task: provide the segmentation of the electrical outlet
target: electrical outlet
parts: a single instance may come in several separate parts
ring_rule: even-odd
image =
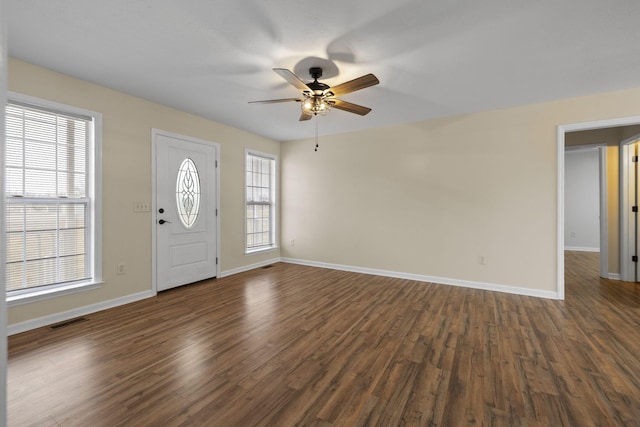
[[[150,211],[149,204],[145,202],[134,202],[134,206],[133,208],[134,212],[148,212]]]
[[[576,232],[574,231],[573,230],[570,234],[572,238],[575,238],[576,236]]]
[[[121,263],[117,265],[117,274],[120,275],[124,275],[125,273],[125,264],[123,263]]]
[[[293,247],[295,246],[295,241],[293,238],[290,242],[290,246]]]
[[[478,264],[483,265],[487,265],[487,257],[485,256],[480,255],[477,259]]]

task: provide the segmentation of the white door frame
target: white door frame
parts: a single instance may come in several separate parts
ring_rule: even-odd
[[[630,215],[631,209],[631,204],[628,196],[632,191],[636,191],[637,184],[634,171],[629,167],[632,154],[631,147],[635,142],[640,142],[640,133],[620,142],[620,258],[621,280],[626,281],[636,281],[636,273],[637,263],[631,262],[631,257],[635,251],[636,240],[630,236],[636,232],[635,227],[635,219],[633,215]]]
[[[215,167],[216,181],[216,208],[219,212],[216,216],[216,253],[218,257],[218,262],[216,266],[216,277],[220,277],[222,261],[221,252],[221,239],[220,235],[221,227],[220,196],[220,144],[205,140],[152,128],[151,133],[152,147],[152,157],[151,161],[152,169],[151,173],[152,191],[151,203],[152,251],[152,291],[157,294],[157,251],[156,247],[157,237],[157,229],[156,224],[158,220],[156,193],[156,174],[157,136],[162,135],[173,138],[181,139],[196,143],[210,145],[215,147],[215,162],[218,167]]]
[[[607,181],[607,145],[600,143],[598,144],[588,144],[565,147],[565,154],[568,152],[581,152],[594,150],[598,150],[599,176],[599,248],[600,246],[599,259],[600,269],[599,273],[600,277],[609,278],[608,257],[608,244],[609,240],[608,233],[608,204]]]
[[[564,271],[565,267],[564,260],[564,181],[565,160],[564,158],[565,146],[565,133],[574,131],[589,130],[614,127],[634,125],[640,124],[640,115],[630,117],[588,122],[571,124],[558,125],[557,130],[557,245],[556,249],[557,253],[557,289],[556,287],[557,299],[565,299],[565,288]]]

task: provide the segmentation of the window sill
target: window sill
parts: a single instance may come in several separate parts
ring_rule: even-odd
[[[8,296],[6,299],[8,307],[12,307],[44,300],[80,292],[87,291],[100,288],[103,282],[93,282],[79,283],[62,286],[51,289],[41,290],[35,290],[31,292],[18,295]]]
[[[274,246],[272,247],[262,248],[250,250],[245,251],[245,255],[253,255],[262,253],[275,251],[279,250],[279,246]]]

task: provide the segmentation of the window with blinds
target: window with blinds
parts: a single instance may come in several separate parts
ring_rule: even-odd
[[[275,208],[276,160],[274,156],[247,150],[246,155],[246,186],[245,190],[246,196],[246,253],[276,248],[275,229]]]
[[[91,211],[92,207],[88,156],[93,135],[93,118],[11,101],[6,105],[6,159],[5,169],[7,281],[6,288],[9,295],[90,280],[92,273]]]

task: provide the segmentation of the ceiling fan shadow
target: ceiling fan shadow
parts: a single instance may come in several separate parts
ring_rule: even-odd
[[[270,53],[282,44],[282,30],[274,19],[270,17],[269,10],[259,1],[252,1],[251,8],[242,2],[230,2],[226,5],[224,14],[219,13],[216,6],[207,2],[195,3],[189,7],[178,8],[173,12],[185,15],[183,19],[191,23],[191,32],[201,35],[200,42],[203,46],[201,57],[207,59],[209,69],[215,74],[223,76],[247,75],[260,73],[272,66],[273,59]],[[224,57],[227,51],[233,51],[237,59],[230,63],[223,63],[218,57]],[[239,20],[252,31],[238,32],[237,29]],[[218,55],[221,50],[224,55]]]
[[[467,31],[479,25],[486,25],[486,20],[478,18],[476,8],[463,8],[455,2],[425,2],[421,0],[411,0],[384,14],[365,23],[341,35],[330,42],[326,48],[327,57],[332,61],[350,63],[372,63],[390,59],[423,48],[427,45],[455,36],[463,28]],[[496,19],[489,16],[488,20]]]
[[[294,73],[299,76],[304,76],[305,78],[309,78],[309,71],[311,68],[318,67],[322,69],[322,78],[326,79],[338,76],[339,74],[339,69],[336,63],[329,59],[328,59],[311,56],[300,60],[294,65],[293,70]]]

